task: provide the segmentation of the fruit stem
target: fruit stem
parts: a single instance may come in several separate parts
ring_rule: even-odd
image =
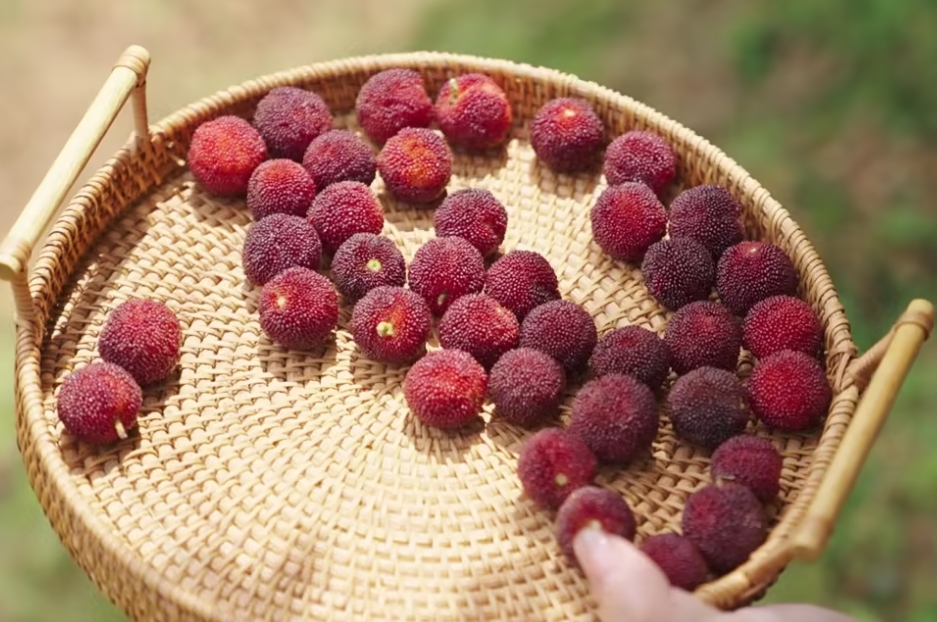
[[[377,324],[376,330],[378,335],[382,337],[394,336],[394,327],[392,323],[386,321],[382,321]]]
[[[366,264],[367,269],[373,272],[377,272],[381,269],[382,265],[379,259],[375,258],[371,258]]]
[[[122,440],[128,439],[128,434],[126,429],[122,423],[119,419],[117,419],[114,424],[118,437]]]

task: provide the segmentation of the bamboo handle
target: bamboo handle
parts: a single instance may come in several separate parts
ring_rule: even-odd
[[[837,517],[850,491],[912,363],[933,328],[934,320],[934,306],[926,300],[917,299],[912,301],[893,328],[877,369],[871,378],[834,458],[828,468],[792,541],[792,555],[803,560],[814,560],[822,551],[831,533]]]
[[[39,239],[63,201],[67,192],[88,162],[130,95],[133,94],[135,131],[138,137],[147,137],[149,131],[146,106],[145,85],[150,56],[147,50],[139,46],[130,46],[121,55],[109,76],[8,234],[0,245],[0,279],[11,282],[21,277],[28,266],[31,254]]]

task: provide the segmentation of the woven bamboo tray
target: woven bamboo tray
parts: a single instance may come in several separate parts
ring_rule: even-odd
[[[31,483],[55,531],[76,561],[105,594],[137,621],[352,619],[458,619],[549,620],[590,619],[594,608],[586,581],[557,551],[551,517],[523,496],[515,473],[516,456],[529,432],[497,421],[456,434],[421,427],[407,414],[400,390],[405,370],[373,363],[358,355],[346,328],[350,310],[345,305],[334,345],[320,358],[285,350],[263,337],[256,316],[256,291],[245,285],[239,255],[249,216],[241,200],[220,200],[201,192],[184,165],[188,143],[197,125],[224,113],[249,116],[258,100],[274,86],[297,85],[318,91],[333,108],[337,126],[354,126],[354,95],[369,76],[387,67],[411,67],[421,72],[432,95],[446,78],[466,71],[484,71],[500,82],[511,99],[516,121],[507,150],[490,157],[457,152],[450,188],[487,187],[508,207],[511,223],[502,249],[527,248],[542,252],[559,272],[562,295],[591,311],[601,332],[633,322],[662,332],[669,317],[644,290],[639,270],[606,259],[590,239],[587,208],[606,184],[598,174],[556,175],[536,164],[525,129],[536,109],[549,98],[571,94],[591,100],[613,136],[633,127],[657,130],[677,149],[681,185],[724,183],[743,205],[747,236],[777,243],[792,257],[801,277],[802,293],[822,319],[833,402],[821,433],[772,435],[785,460],[781,495],[770,508],[772,531],[766,543],[739,569],[697,589],[699,597],[723,609],[734,608],[760,598],[790,561],[819,555],[850,488],[915,356],[933,326],[933,306],[916,299],[879,344],[858,357],[846,315],[825,267],[797,223],[744,169],[692,132],[633,99],[555,71],[497,60],[433,53],[374,56],[306,66],[252,80],[198,101],[150,126],[145,101],[147,51],[133,45],[122,57],[0,249],[0,276],[11,282],[17,303],[16,389],[18,441]],[[106,451],[69,442],[56,418],[55,397],[65,375],[97,358],[96,341],[108,312],[130,296],[164,300],[184,322],[184,345],[179,374],[146,391],[140,434]],[[623,493],[639,519],[638,538],[678,527],[685,498],[708,481],[708,455],[676,441],[665,420],[651,458],[623,470],[603,470],[597,483]],[[131,94],[136,130],[126,145],[82,186],[40,244],[40,239],[102,136]],[[380,177],[373,183],[386,208],[386,231],[407,257],[432,235],[432,212],[397,203],[381,193]]]

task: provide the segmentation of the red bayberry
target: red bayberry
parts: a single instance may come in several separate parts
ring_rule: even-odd
[[[163,302],[151,299],[131,299],[122,303],[109,314],[98,341],[98,350],[102,359],[126,369],[141,387],[165,379],[180,362],[182,336],[180,323],[174,312]]]
[[[253,118],[253,123],[264,139],[271,157],[276,158],[287,158],[299,163],[311,141],[331,128],[333,122],[331,112],[326,102],[315,92],[296,87],[285,86],[272,88],[258,103]]]
[[[498,258],[489,268],[486,275],[485,292],[497,300],[504,306],[512,311],[521,321],[534,308],[549,301],[560,299],[557,276],[548,260],[535,251],[515,249]]]
[[[569,430],[582,438],[601,462],[606,463],[627,464],[635,460],[641,452],[649,450],[656,436],[659,424],[659,415],[654,395],[648,387],[630,376],[615,374],[609,374],[589,381],[578,391],[573,401]]]
[[[354,340],[365,355],[377,361],[394,364],[409,364],[426,354],[426,343],[432,327],[432,315],[424,299],[404,287],[379,286],[372,289],[354,305],[351,321],[351,332]]]
[[[127,437],[127,432],[137,426],[138,412],[142,404],[142,390],[131,375],[123,368],[112,363],[98,361],[68,375],[64,380],[57,399],[57,413],[67,432],[78,440],[97,445],[108,444]]]
[[[620,185],[610,186],[601,193],[592,208],[590,214],[593,238],[602,250],[614,259],[627,262],[640,262],[649,247],[663,238],[666,232],[667,220],[666,210],[648,186],[637,182],[627,182]]]
[[[267,148],[259,132],[247,121],[237,116],[226,115],[203,123],[194,131],[188,152],[188,166],[195,180],[209,192],[221,196],[241,196],[246,194],[250,177],[254,171],[268,156]]]
[[[473,293],[459,297],[450,305],[440,320],[438,329],[440,343],[444,348],[459,349],[469,353],[487,370],[506,352],[517,345],[519,336],[519,325],[515,316],[494,299],[482,293]]]
[[[432,238],[415,252],[409,268],[408,280],[411,289],[425,299],[434,315],[442,316],[454,301],[464,295],[481,292],[485,282],[485,273],[484,260],[479,251],[464,239],[457,237]]]
[[[605,141],[605,127],[589,102],[579,98],[565,97],[549,100],[537,111],[530,125],[530,143],[537,157],[555,172],[570,173],[584,170],[592,167],[600,153]]]
[[[370,233],[377,234],[382,231],[384,222],[383,206],[368,186],[356,181],[345,181],[329,185],[318,194],[308,212],[307,216],[318,232],[324,252],[333,255],[346,240],[356,233]]]
[[[436,235],[440,237],[456,236],[464,238],[479,250],[486,257],[495,252],[503,241],[506,232],[508,216],[505,208],[490,191],[479,188],[465,188],[449,194],[434,212],[434,227]]]
[[[321,190],[332,184],[343,181],[356,181],[370,186],[376,176],[376,157],[371,147],[354,133],[348,130],[330,130],[313,139],[304,153],[302,164],[316,184],[317,189]]]
[[[545,428],[532,435],[525,443],[518,458],[517,472],[525,494],[539,506],[546,509],[556,510],[574,490],[590,484],[596,475],[597,461],[587,446],[579,437],[559,428]]]
[[[566,375],[561,365],[554,359],[540,350],[522,347],[506,351],[492,367],[489,376],[489,396],[495,408],[495,414],[516,425],[523,427],[530,427],[541,422],[557,413],[566,387]]]
[[[414,70],[402,68],[391,68],[377,73],[370,77],[359,90],[355,106],[358,123],[371,140],[378,144],[382,144],[405,127],[428,127],[433,119],[433,104],[426,91],[421,75]]]
[[[453,158],[451,151],[444,139],[435,132],[427,128],[404,128],[388,140],[377,157],[377,168],[389,193],[399,200],[417,203],[425,203],[433,201],[442,196],[451,177]]]
[[[676,159],[672,148],[662,137],[653,132],[642,130],[632,130],[617,137],[608,146],[605,153],[604,171],[609,185],[615,185],[627,182],[639,182],[644,184],[659,196],[674,179],[676,174]]]
[[[468,149],[480,149],[491,148],[501,144],[505,141],[512,122],[512,112],[509,100],[504,92],[493,79],[486,75],[478,73],[466,73],[450,79],[443,83],[438,93],[435,105],[435,115],[440,128],[449,140]]]
[[[245,275],[250,283],[262,285],[287,268],[299,266],[315,270],[319,267],[322,252],[321,243],[315,228],[309,221],[302,217],[279,213],[256,222],[248,229],[242,250],[242,264]]]
[[[294,161],[287,159],[275,159],[263,162],[255,169],[248,182],[246,203],[255,221],[259,221],[272,214],[279,213],[301,217],[305,216],[315,197],[316,185],[304,168]]]
[[[427,426],[449,429],[463,426],[480,414],[487,390],[487,374],[480,364],[469,354],[460,350],[438,350],[427,354],[415,363],[407,373],[404,384],[405,399],[414,415]]]
[[[337,326],[338,314],[338,296],[330,280],[319,273],[304,267],[293,267],[280,272],[263,286],[260,296],[259,315],[261,329],[273,341],[287,348],[299,350],[308,350],[320,346]]]
[[[752,409],[757,417],[770,428],[786,431],[803,431],[818,425],[826,413],[832,400],[832,391],[823,367],[817,359],[801,352],[781,350],[758,361],[749,377],[748,386]]]

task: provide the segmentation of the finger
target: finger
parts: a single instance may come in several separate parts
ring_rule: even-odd
[[[799,604],[780,604],[746,608],[736,611],[730,621],[735,622],[858,622],[853,618],[837,612],[811,605]]]
[[[574,539],[574,551],[581,567],[589,582],[592,593],[598,605],[598,615],[603,622],[666,622],[688,620],[703,622],[714,618],[717,612],[685,591],[672,589],[665,574],[630,542],[620,537],[607,534],[597,529],[586,528],[580,531]]]

